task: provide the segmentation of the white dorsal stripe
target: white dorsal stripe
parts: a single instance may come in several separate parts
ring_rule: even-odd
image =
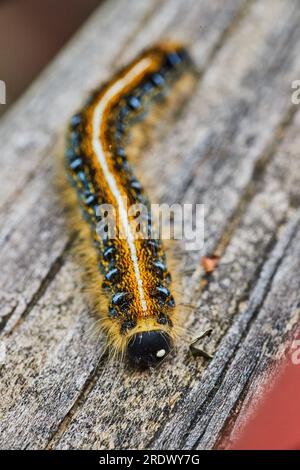
[[[127,233],[127,240],[133,265],[137,283],[142,310],[147,312],[147,306],[144,293],[143,284],[140,273],[134,239],[131,229],[124,201],[120,192],[113,174],[109,170],[103,146],[99,135],[105,110],[112,99],[123,90],[125,86],[129,85],[136,76],[144,71],[150,66],[151,62],[150,58],[144,58],[139,62],[125,75],[114,83],[104,94],[94,111],[93,118],[92,146],[102,170],[107,183],[116,201],[121,224],[126,235]]]

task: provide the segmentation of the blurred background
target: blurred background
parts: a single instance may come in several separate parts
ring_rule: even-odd
[[[23,92],[59,50],[101,2],[100,0],[0,0],[0,79],[6,83],[6,106],[0,106],[0,114],[5,112],[9,107]]]

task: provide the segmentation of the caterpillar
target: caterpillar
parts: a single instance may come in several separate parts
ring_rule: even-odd
[[[170,86],[180,77],[191,62],[188,52],[183,46],[169,43],[162,43],[145,50],[111,80],[92,93],[81,110],[71,118],[67,133],[67,143],[65,155],[67,170],[71,184],[75,187],[80,205],[90,228],[97,255],[99,270],[98,290],[106,295],[108,300],[107,312],[100,312],[103,327],[107,335],[108,343],[115,351],[127,356],[132,363],[143,368],[157,366],[173,349],[176,332],[176,313],[174,297],[171,292],[171,276],[167,268],[166,259],[161,240],[151,237],[151,214],[144,218],[147,237],[135,237],[135,217],[130,217],[124,201],[128,200],[128,205],[141,204],[149,209],[150,203],[140,183],[136,178],[128,162],[126,146],[132,125],[143,117],[147,111],[150,103],[164,97]],[[103,207],[113,206],[117,214],[117,230],[113,237],[104,229],[99,235],[99,227],[105,218],[105,212],[99,210]]]

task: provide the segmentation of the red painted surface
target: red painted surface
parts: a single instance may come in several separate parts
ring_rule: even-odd
[[[256,411],[252,418],[250,418],[238,440],[230,447],[233,449],[300,449],[300,364],[294,365],[290,362],[283,370],[274,386],[264,399]]]

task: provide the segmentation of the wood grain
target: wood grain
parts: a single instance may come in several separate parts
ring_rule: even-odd
[[[267,370],[281,344],[280,339],[295,331],[299,318],[299,211],[300,181],[299,134],[300,112],[291,102],[291,83],[300,71],[299,45],[300,41],[298,1],[294,0],[228,0],[225,7],[221,0],[188,0],[140,1],[121,0],[105,2],[17,104],[1,121],[0,232],[1,339],[6,347],[6,360],[0,371],[0,448],[158,448],[210,448],[228,443],[240,427],[249,402],[256,389],[263,386]],[[65,214],[55,187],[54,163],[67,119],[80,104],[90,88],[108,77],[143,47],[163,37],[174,37],[188,42],[198,70],[198,80],[192,94],[175,116],[160,123],[138,161],[137,172],[153,201],[202,203],[206,206],[204,250],[184,253],[181,260],[182,282],[195,308],[181,312],[188,330],[194,337],[210,324],[215,329],[204,347],[215,356],[211,361],[190,358],[186,341],[180,341],[175,355],[159,369],[142,374],[102,357],[104,338],[91,334],[95,320],[81,291],[81,274],[74,256],[76,237],[66,230]],[[199,287],[204,274],[200,264],[200,256],[214,250],[221,254],[221,262],[204,290]]]

